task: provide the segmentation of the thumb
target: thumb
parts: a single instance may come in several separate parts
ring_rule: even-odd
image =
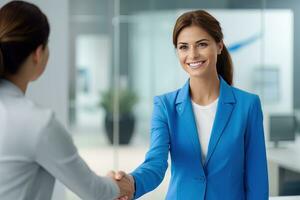
[[[115,171],[112,170],[108,172],[107,175],[109,177],[115,179],[116,174]]]
[[[115,175],[115,177],[113,177],[117,180],[121,180],[125,175],[126,177],[126,173],[123,171],[118,171]]]

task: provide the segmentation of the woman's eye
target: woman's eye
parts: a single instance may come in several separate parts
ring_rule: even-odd
[[[181,45],[183,46],[179,46],[180,51],[181,50],[185,50],[189,48],[185,45]]]
[[[206,43],[198,43],[198,47],[205,47],[209,45]]]

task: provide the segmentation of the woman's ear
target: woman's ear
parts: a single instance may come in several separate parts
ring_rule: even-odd
[[[44,72],[48,59],[49,52],[48,51],[48,47],[46,46],[40,45],[32,52],[31,57],[31,66],[32,64],[31,72],[33,75],[31,81],[35,80]]]
[[[42,62],[43,58],[43,53],[44,49],[43,45],[39,45],[34,51],[32,57],[33,55],[33,62],[36,64],[40,64]]]
[[[221,54],[222,51],[224,46],[223,40],[221,41],[218,43],[217,42],[218,51],[218,55]]]

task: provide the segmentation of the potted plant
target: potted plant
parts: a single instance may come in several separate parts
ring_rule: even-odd
[[[121,89],[117,92],[119,92],[119,117],[118,121],[119,125],[119,144],[129,144],[133,134],[135,125],[135,118],[133,112],[133,108],[134,106],[137,102],[137,96],[132,90],[126,89]],[[106,132],[107,135],[110,143],[113,144],[113,114],[114,90],[109,90],[103,93],[102,92],[100,104],[104,109],[105,111],[105,121],[104,121]]]

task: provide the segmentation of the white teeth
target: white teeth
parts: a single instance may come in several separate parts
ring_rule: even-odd
[[[188,63],[190,64],[188,65],[192,68],[196,68],[203,64],[205,61],[201,61],[199,62]]]

